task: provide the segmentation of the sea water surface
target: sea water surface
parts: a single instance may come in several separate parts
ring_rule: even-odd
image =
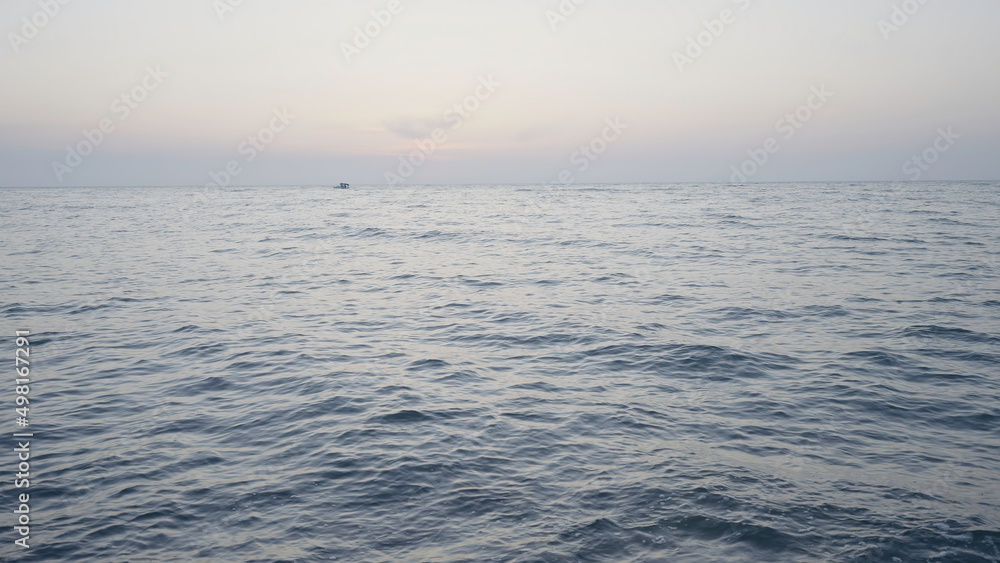
[[[1,558],[11,561],[302,562],[1000,562],[1000,184],[996,183],[362,187],[346,190],[315,188],[0,189],[0,309],[9,377],[13,379],[14,330],[31,329],[31,549],[14,547],[14,438],[4,439]],[[12,380],[3,394],[6,429],[15,432]]]

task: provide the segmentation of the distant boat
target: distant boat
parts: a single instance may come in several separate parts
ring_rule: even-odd
[[[350,186],[350,184],[346,183],[340,183],[339,188],[342,189],[348,189]]]

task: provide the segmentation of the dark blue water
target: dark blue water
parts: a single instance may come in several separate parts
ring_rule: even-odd
[[[0,556],[11,561],[691,562],[776,561],[1000,562],[1000,184],[837,184],[496,187],[181,189],[0,189],[1,318],[9,358],[16,328],[33,331],[31,550],[13,547],[14,454],[0,456],[6,529]],[[5,428],[15,432],[12,388],[0,396],[9,406]]]

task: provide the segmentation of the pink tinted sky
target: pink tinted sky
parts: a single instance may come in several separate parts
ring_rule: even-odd
[[[12,0],[0,6],[0,29],[6,37],[0,57],[0,186],[101,185],[203,185],[232,161],[240,168],[229,181],[239,185],[358,183],[540,183],[568,179],[576,183],[607,182],[1000,179],[1000,33],[1000,4],[992,0],[846,0],[820,3],[797,0],[619,0],[547,0],[244,1],[230,10],[227,0],[94,0],[63,5],[56,0]],[[108,132],[97,137],[103,119]]]

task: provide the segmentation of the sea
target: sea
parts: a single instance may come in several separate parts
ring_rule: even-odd
[[[0,349],[6,359],[0,463],[0,561],[131,562],[844,562],[997,563],[1000,559],[1000,182],[945,183],[844,183],[425,186],[1,189],[0,194]],[[28,331],[30,394],[15,392],[15,331]],[[16,545],[20,494],[29,494],[29,548]],[[15,487],[19,444],[30,441],[30,486]],[[15,412],[17,396],[28,396],[30,411]]]

